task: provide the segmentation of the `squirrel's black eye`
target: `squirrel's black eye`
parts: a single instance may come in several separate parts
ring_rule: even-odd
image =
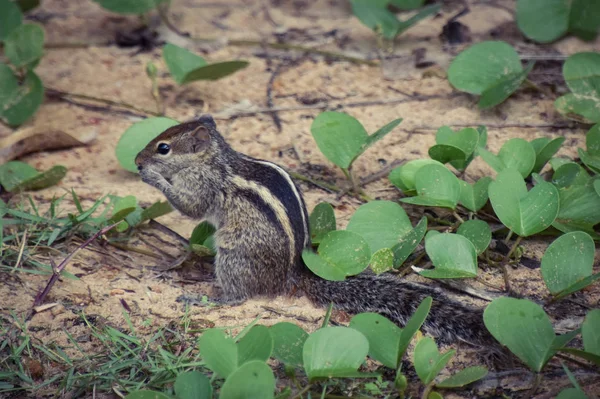
[[[159,143],[156,150],[158,154],[164,155],[168,154],[170,150],[170,148],[169,144],[165,143]]]

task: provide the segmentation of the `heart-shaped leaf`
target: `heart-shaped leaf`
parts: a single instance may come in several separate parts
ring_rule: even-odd
[[[570,6],[569,2],[561,0],[517,0],[517,13],[516,17],[518,26],[522,33],[530,39],[542,43],[546,43],[554,41],[564,35],[568,30]]]
[[[464,278],[477,276],[477,253],[474,245],[469,239],[461,235],[446,233],[441,234],[427,235],[425,241],[425,249],[435,269],[431,270],[422,270],[419,274],[429,278]],[[452,251],[447,250],[452,247]]]
[[[139,390],[141,391],[136,391],[129,394],[125,396],[125,399],[172,399],[172,397],[163,393],[154,391],[146,390]]]
[[[593,182],[589,180],[585,185],[573,185],[559,190],[560,204],[559,214],[553,224],[554,227],[564,232],[582,230],[586,232],[594,237],[595,233],[592,227],[596,224],[600,222],[600,199],[593,186]]]
[[[572,185],[585,185],[590,181],[590,177],[586,170],[576,163],[572,162],[568,162],[563,164],[556,169],[552,177],[552,183],[554,184],[559,188],[566,188]],[[561,206],[562,209],[562,203]]]
[[[363,237],[367,242],[372,254],[383,248],[391,248],[396,245],[401,238],[409,233],[412,229],[412,225],[404,209],[398,204],[394,202],[380,200],[382,201],[372,201],[362,205],[358,208],[352,216],[347,226],[346,230],[356,233]]]
[[[420,380],[426,385],[432,382],[434,379],[445,366],[455,353],[455,350],[450,350],[443,354],[439,352],[434,340],[429,337],[424,337],[416,344],[414,352],[414,367]]]
[[[596,123],[600,122],[600,53],[588,52],[581,52],[570,56],[565,62],[563,66],[563,75],[567,84],[572,92],[557,99],[555,105],[559,112],[567,116],[574,114],[580,115],[587,120]],[[579,120],[582,118],[575,118]]]
[[[175,382],[174,387],[177,399],[212,399],[212,387],[209,379],[203,374],[198,371],[188,371],[178,375]]]
[[[543,231],[553,223],[559,213],[559,193],[555,186],[550,183],[544,182],[538,183],[531,191],[527,192],[527,188],[522,176],[516,169],[507,169],[497,174],[496,180],[489,185],[489,195],[492,206],[496,214],[502,223],[517,234],[526,237]]]
[[[361,313],[352,318],[349,326],[361,332],[367,339],[369,343],[369,356],[374,359],[380,362],[387,367],[394,369],[398,368],[399,355],[398,351],[399,349],[398,345],[402,331],[399,327],[388,319],[376,313]]]
[[[372,271],[376,274],[380,274],[386,272],[394,267],[394,253],[391,249],[387,248],[381,248],[372,255],[370,263],[370,267]]]
[[[442,207],[455,209],[460,197],[461,188],[458,178],[444,166],[436,165],[426,165],[418,170],[415,177],[416,185],[418,196],[400,199],[403,202],[417,205]]]
[[[428,150],[430,157],[442,163],[446,163],[450,162],[457,169],[462,170],[467,167],[469,158],[472,160],[472,155],[477,147],[479,139],[479,134],[476,129],[470,128],[463,129],[455,133],[449,127],[445,126],[437,130],[436,137],[436,144]]]
[[[500,172],[506,169],[513,168],[520,172],[524,178],[530,174],[534,166],[536,159],[536,154],[532,144],[523,139],[517,138],[506,141],[500,150],[497,156],[484,149],[480,149],[479,154],[496,172]]]
[[[311,132],[316,142],[318,147],[328,160],[341,168],[346,169],[350,166],[354,158],[358,154],[368,137],[368,133],[359,121],[348,114],[337,112],[327,111],[319,114],[314,120],[311,126]]]
[[[448,78],[451,84],[459,90],[474,94],[480,95],[486,90],[498,82],[514,74],[522,72],[522,68],[520,59],[516,51],[508,43],[497,41],[488,41],[476,44],[463,51],[454,59],[449,68],[448,73]]]
[[[571,232],[563,235],[558,238],[546,249],[541,261],[541,270],[542,276],[549,290],[553,294],[557,294],[569,288],[581,280],[592,275],[595,250],[595,246],[594,242],[590,236],[584,232]]]
[[[312,242],[315,244],[319,244],[327,233],[336,230],[336,220],[333,208],[329,203],[322,202],[318,204],[313,210],[309,218],[309,223]]]
[[[418,160],[413,160],[393,169],[389,175],[389,179],[392,184],[402,190],[407,195],[413,195],[416,189],[415,177],[417,172],[424,166],[433,164],[443,166],[443,164],[433,159],[416,159]]]
[[[303,250],[302,257],[307,267],[314,273],[323,278],[328,280],[339,281],[343,280],[348,276],[359,274],[367,267],[371,256],[371,252],[368,243],[358,234],[348,231],[332,231],[324,237],[318,249],[318,254],[308,250]]]
[[[303,361],[303,346],[309,335],[301,328],[294,324],[287,322],[280,322],[270,327],[270,331],[274,341],[273,356],[279,360],[287,364],[297,366],[301,366]]]
[[[20,125],[29,119],[36,111],[42,103],[44,96],[44,87],[39,77],[31,70],[27,71],[24,81],[19,85],[11,69],[7,66],[0,63],[0,117],[10,125]]]
[[[22,20],[23,16],[21,11],[18,6],[14,1],[8,0],[0,0],[0,41],[5,40],[8,35],[14,30],[22,24]]]
[[[151,10],[159,5],[159,4],[169,0],[92,0],[97,3],[104,8],[110,11],[121,14],[142,14],[146,12]]]
[[[433,302],[432,297],[425,297],[419,305],[402,330],[397,352],[398,356],[396,364],[399,364],[407,349],[412,339],[416,333],[421,327],[428,315]]]
[[[4,41],[5,50],[5,54],[10,61],[10,63],[16,67],[22,67],[34,64],[38,60],[40,59],[43,53],[44,39],[44,31],[39,25],[27,23],[20,25],[11,31]]]
[[[274,345],[273,339],[269,330],[266,326],[256,325],[249,330],[237,343],[238,357],[238,365],[240,366],[251,361],[258,360],[265,362],[270,358]]]
[[[519,88],[533,68],[535,63],[531,61],[525,68],[524,70],[506,76],[486,89],[481,95],[478,105],[479,109],[486,109],[497,105],[503,102]]]
[[[550,319],[540,306],[531,301],[506,297],[502,297],[491,302],[484,311],[484,324],[493,336],[501,343],[506,346],[533,371],[539,372],[554,353],[553,347],[556,337]]]
[[[486,367],[478,366],[473,366],[462,370],[448,378],[434,385],[438,388],[458,388],[463,387],[474,382],[483,378],[488,374],[488,370]]]
[[[226,378],[232,374],[238,367],[238,349],[233,339],[226,337],[223,331],[218,329],[209,329],[203,333],[198,342],[200,354],[205,363],[210,369],[221,377]]]
[[[545,165],[556,153],[560,148],[565,139],[564,137],[559,137],[551,140],[551,139],[545,137],[541,137],[533,140],[530,142],[535,151],[536,155],[536,159],[533,168],[532,172],[539,173]]]
[[[400,26],[400,21],[386,8],[388,1],[366,0],[351,0],[352,10],[353,13],[361,22],[372,30],[379,33],[384,37],[388,39],[392,39],[396,36]]]
[[[417,226],[408,233],[402,237],[396,245],[391,248],[394,256],[393,265],[394,268],[399,268],[410,255],[423,239],[427,229],[427,217],[422,217]]]
[[[163,48],[163,57],[171,74],[176,82],[181,85],[199,80],[216,80],[232,74],[249,65],[248,61],[228,61],[209,64],[201,57],[181,47],[168,43]]]
[[[269,399],[274,398],[275,382],[275,378],[271,369],[267,364],[262,361],[255,360],[244,364],[234,371],[226,380],[221,389],[219,399],[236,399],[259,398]]]
[[[487,223],[481,220],[468,220],[460,225],[456,233],[469,239],[476,249],[477,254],[480,254],[484,252],[490,244],[492,236],[490,227]]]
[[[161,133],[167,129],[180,123],[170,118],[158,117],[152,117],[135,123],[126,130],[121,137],[118,142],[115,150],[117,159],[123,168],[132,172],[138,173],[137,167],[134,162],[137,155],[148,143]]]
[[[481,178],[473,185],[470,184],[462,180],[459,181],[461,188],[459,203],[472,212],[476,212],[482,208],[487,202],[489,198],[488,195],[488,189],[489,185],[492,181],[491,177],[486,176]]]
[[[367,338],[361,333],[355,329],[344,327],[325,327],[316,331],[309,336],[304,345],[303,352],[303,362],[306,373],[311,382],[317,379],[339,377],[356,377],[358,368],[362,363],[369,351],[369,344]]]
[[[588,312],[582,325],[581,329],[584,347],[587,352],[600,356],[600,309],[595,309]]]
[[[39,172],[34,168],[27,164],[19,161],[10,161],[0,166],[0,184],[7,192],[20,192],[30,190],[38,190],[55,185],[66,175],[67,169],[63,166],[57,165],[44,172]]]

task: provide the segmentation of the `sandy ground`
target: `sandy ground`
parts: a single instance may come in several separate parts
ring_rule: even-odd
[[[368,176],[395,162],[427,157],[427,148],[434,143],[434,132],[441,126],[489,126],[489,148],[495,152],[508,138],[566,137],[560,155],[576,157],[576,148],[584,146],[585,126],[573,124],[556,113],[553,106],[554,97],[523,88],[503,104],[489,111],[478,111],[475,97],[455,93],[442,72],[461,47],[447,47],[438,36],[447,20],[462,8],[460,2],[448,2],[440,14],[414,27],[399,38],[391,55],[379,66],[359,65],[351,62],[327,60],[313,54],[288,53],[258,46],[226,46],[209,40],[190,46],[211,61],[249,59],[250,67],[217,82],[197,82],[180,88],[169,76],[159,49],[137,54],[134,49],[103,45],[63,48],[60,43],[111,43],[117,31],[129,30],[138,20],[107,13],[94,3],[47,0],[33,14],[45,26],[47,43],[51,45],[37,69],[46,87],[135,105],[139,109],[156,110],[144,68],[151,59],[159,68],[159,83],[168,116],[182,121],[206,112],[216,115],[221,132],[236,150],[282,164],[286,168],[345,187],[344,176],[318,151],[309,130],[314,117],[325,108],[345,111],[360,120],[370,133],[397,117],[405,118],[401,125],[358,160],[353,171],[358,178]],[[211,282],[196,282],[207,276],[194,265],[158,274],[151,266],[164,266],[170,262],[107,246],[99,252],[81,251],[67,269],[81,279],[59,281],[46,301],[60,304],[50,310],[33,315],[28,325],[33,334],[49,342],[66,345],[65,328],[75,336],[85,333],[85,327],[75,322],[81,309],[88,315],[97,315],[117,326],[124,326],[121,299],[129,305],[133,321],[143,333],[182,317],[184,307],[175,299],[182,294],[210,293]],[[364,57],[377,57],[377,44],[373,33],[351,16],[345,1],[277,1],[235,0],[224,2],[174,0],[170,16],[179,29],[195,38],[282,41]],[[60,185],[35,193],[34,198],[42,203],[73,188],[88,206],[102,194],[135,195],[145,204],[162,199],[162,194],[141,182],[138,176],[121,169],[113,152],[120,136],[143,112],[124,113],[107,107],[93,108],[80,105],[88,102],[74,99],[74,103],[48,99],[27,126],[42,132],[55,129],[74,134],[97,134],[97,139],[90,146],[30,155],[21,159],[42,170],[61,163],[70,169]],[[292,320],[310,331],[318,327],[325,311],[314,307],[302,296],[272,300],[254,299],[238,307],[214,309],[194,306],[191,318],[209,325],[244,326],[261,314],[263,325]],[[460,19],[476,42],[496,37],[510,42],[523,54],[568,54],[600,48],[600,42],[585,43],[570,37],[552,45],[538,46],[524,42],[515,31],[511,0],[491,3],[471,2],[471,13]],[[26,312],[45,279],[21,273],[0,285],[1,312]],[[322,200],[334,204],[339,227],[343,227],[360,202],[348,196],[341,197],[303,183],[302,187],[309,210]],[[538,268],[520,267],[510,272],[516,290],[539,300],[547,295]],[[552,61],[536,65],[531,79],[559,83],[543,87],[564,92],[559,69]],[[365,192],[378,199],[398,199],[400,193],[384,178],[368,185]],[[196,223],[175,212],[158,220],[187,238]],[[270,113],[230,116],[235,111],[268,107],[267,88],[271,86],[273,107],[288,109],[278,112],[282,128],[279,132]],[[526,242],[525,256],[538,260],[549,241],[543,239]],[[180,250],[169,236],[156,237],[150,228],[142,233],[177,256]],[[492,172],[479,158],[469,168],[466,177],[471,181]],[[590,306],[598,306],[599,285],[576,297]],[[416,69],[413,52],[421,48],[433,66]],[[563,376],[542,389],[547,394],[569,383]],[[161,27],[162,38],[178,43],[190,43]],[[469,354],[454,361],[451,369],[476,362]],[[500,285],[499,273],[485,269],[484,279]],[[461,397],[491,395],[489,386]],[[423,211],[405,206],[410,215],[417,216]],[[64,200],[65,212],[74,206],[69,200]],[[583,311],[577,307],[572,317],[582,316]],[[343,322],[347,317],[338,313],[334,319]],[[2,136],[12,132],[0,126]],[[149,327],[140,326],[144,320],[151,320]],[[520,382],[506,380],[513,388]],[[599,382],[588,389],[600,388]]]

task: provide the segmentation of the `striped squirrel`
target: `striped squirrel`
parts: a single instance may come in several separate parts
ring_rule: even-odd
[[[459,340],[477,344],[490,344],[493,340],[483,325],[482,310],[468,307],[446,296],[437,289],[426,285],[402,280],[390,274],[376,275],[368,272],[340,281],[327,281],[313,274],[303,263],[301,256],[303,249],[311,247],[307,210],[300,191],[286,172],[274,163],[249,157],[232,149],[221,136],[212,117],[203,115],[199,119],[169,128],[154,139],[137,155],[135,161],[143,181],[161,190],[175,209],[192,218],[207,220],[217,228],[215,239],[217,250],[215,261],[215,274],[223,295],[220,301],[230,304],[238,304],[249,298],[259,296],[273,297],[291,292],[295,286],[303,291],[316,306],[328,306],[332,301],[335,307],[352,313],[376,312],[403,326],[425,297],[432,296],[434,300],[430,313],[423,326],[423,330],[445,344]]]

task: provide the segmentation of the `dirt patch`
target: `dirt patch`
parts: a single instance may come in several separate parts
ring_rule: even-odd
[[[100,44],[113,42],[115,33],[137,25],[136,18],[111,15],[90,1],[78,2],[46,0],[34,14],[46,30],[48,49],[37,70],[47,88],[88,95],[131,104],[140,109],[155,110],[144,65],[152,59],[160,69],[158,80],[168,116],[182,121],[209,111],[217,117],[219,129],[236,150],[281,164],[287,168],[343,187],[347,184],[342,174],[319,152],[309,131],[313,118],[324,109],[342,110],[359,119],[370,133],[397,117],[405,118],[401,125],[354,163],[355,176],[366,177],[395,162],[425,157],[439,126],[488,126],[490,149],[495,152],[508,138],[566,137],[560,155],[577,157],[577,146],[584,147],[585,127],[568,122],[555,113],[554,98],[530,89],[520,90],[503,104],[489,111],[478,111],[474,97],[455,93],[442,72],[460,48],[444,46],[438,36],[447,20],[461,8],[450,1],[441,14],[407,31],[381,66],[368,66],[346,61],[335,61],[313,53],[287,52],[259,46],[221,45],[208,40],[192,46],[209,60],[247,59],[251,66],[230,77],[214,82],[200,82],[179,88],[168,75],[159,48],[146,53]],[[185,307],[176,300],[181,295],[211,294],[210,273],[193,265],[160,273],[149,267],[164,266],[169,262],[109,246],[79,253],[67,269],[80,280],[61,280],[46,299],[59,305],[33,316],[27,325],[34,337],[69,348],[65,330],[75,336],[85,334],[86,326],[79,323],[79,311],[99,317],[112,325],[126,327],[122,312],[124,301],[131,310],[131,319],[139,332],[151,334],[153,328],[181,318]],[[346,2],[321,0],[309,2],[231,0],[224,3],[180,0],[172,2],[172,19],[179,29],[198,39],[226,37],[231,40],[291,41],[323,50],[370,57],[377,56],[375,35],[351,16]],[[41,170],[60,163],[70,170],[60,185],[34,194],[40,204],[74,189],[87,206],[103,194],[132,195],[147,203],[162,199],[162,194],[141,182],[138,176],[121,169],[113,152],[122,132],[136,120],[140,112],[122,112],[104,107],[89,107],[88,102],[75,99],[71,102],[48,99],[29,124],[37,129],[96,132],[98,139],[88,147],[30,155],[22,159]],[[258,316],[265,325],[291,320],[311,332],[319,326],[325,310],[313,307],[305,297],[297,296],[272,300],[256,299],[232,308],[192,307],[190,318],[205,325],[244,327]],[[570,37],[553,45],[537,46],[514,39],[513,1],[498,1],[488,5],[478,1],[470,3],[471,13],[460,19],[476,42],[505,34],[521,53],[569,54],[597,49],[600,42],[585,43]],[[0,288],[1,313],[26,313],[46,279],[33,275],[6,276]],[[301,184],[309,210],[322,201],[332,202],[341,228],[361,203],[350,196],[341,197],[308,184]],[[519,267],[510,273],[514,288],[526,296],[540,299],[547,295],[538,268]],[[550,63],[538,71],[537,83],[556,91],[563,90],[559,67]],[[384,178],[366,185],[366,192],[376,199],[398,200],[399,192]],[[159,221],[187,238],[197,223],[173,212]],[[525,256],[538,261],[549,240],[538,239],[525,242]],[[270,113],[230,116],[237,111],[267,107],[269,103],[279,109],[280,131]],[[465,179],[472,180],[493,171],[478,158],[469,168]],[[575,298],[588,306],[598,306],[600,291],[598,285]],[[414,49],[425,49],[425,58],[436,65],[423,69],[414,67]],[[477,363],[475,356],[461,353],[449,369]],[[542,389],[547,393],[569,384],[563,373]],[[171,238],[163,236],[155,243],[177,255],[180,250]],[[495,270],[485,269],[482,277],[490,283],[501,285],[501,275]],[[557,307],[556,315],[580,317],[585,311],[577,306],[569,310]],[[160,31],[168,40],[182,41],[171,32]],[[64,42],[79,43],[82,48],[60,48]],[[421,209],[405,207],[411,216],[423,213]],[[63,202],[65,212],[75,207],[68,199]],[[55,261],[62,261],[62,255],[50,254]],[[0,135],[11,131],[0,125]],[[600,382],[585,389],[600,389]],[[93,344],[81,344],[92,351]]]

